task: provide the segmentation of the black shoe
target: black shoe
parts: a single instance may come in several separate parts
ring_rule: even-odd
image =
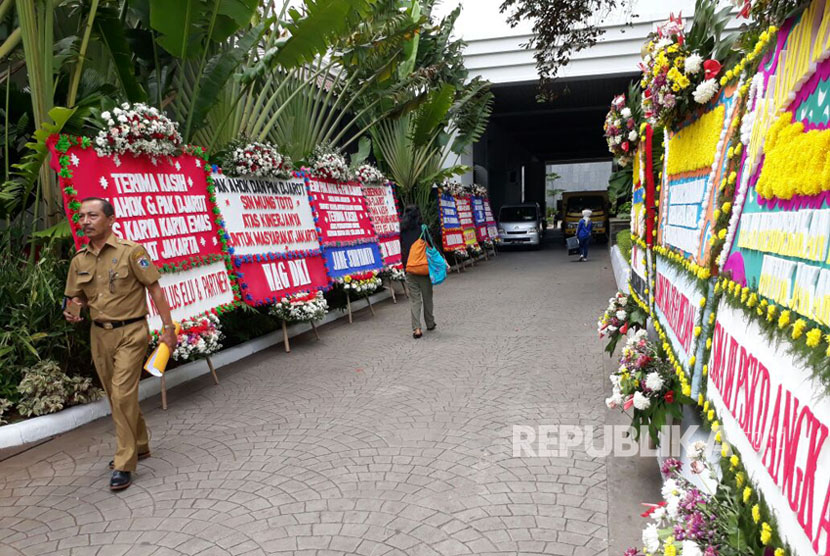
[[[150,457],[151,456],[151,452],[150,451],[143,453],[138,453],[137,458],[139,461]],[[110,460],[108,467],[110,470],[114,470],[114,460]]]
[[[127,488],[131,485],[131,474],[129,471],[125,471],[115,470],[112,474],[110,482],[110,491],[118,491],[123,490]]]
[[[427,331],[434,331],[437,326],[437,324],[433,324],[430,328],[430,326],[427,327]]]
[[[417,331],[413,331],[413,338],[418,339],[422,337],[423,336],[423,332]]]

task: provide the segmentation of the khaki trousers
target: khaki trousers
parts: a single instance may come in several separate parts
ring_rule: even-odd
[[[149,344],[149,334],[146,320],[108,330],[93,324],[91,328],[91,345],[93,360],[102,385],[108,397],[115,426],[117,445],[114,460],[114,469],[124,471],[136,471],[137,455],[149,451],[148,431],[139,406],[138,393],[138,385]]]
[[[420,317],[422,306],[427,328],[431,328],[435,325],[435,321],[433,313],[433,286],[429,276],[418,275],[406,273],[406,281],[409,291],[412,329],[421,328],[421,322]]]

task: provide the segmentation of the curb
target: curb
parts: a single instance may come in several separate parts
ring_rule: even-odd
[[[628,262],[626,261],[617,245],[613,245],[610,249],[610,254],[612,266],[617,287],[619,291],[627,292],[630,273],[630,267]]]
[[[42,441],[77,428],[111,413],[107,399],[103,398],[92,403],[70,407],[55,413],[32,418],[16,423],[0,426],[0,450],[17,448],[29,444]],[[226,366],[283,341],[283,334],[281,329],[213,354],[212,360],[216,369]],[[205,360],[197,360],[180,366],[172,370],[166,377],[168,391],[179,385],[209,373],[209,369]],[[161,393],[161,380],[146,379],[139,382],[139,401],[144,400]],[[288,337],[292,338],[312,330],[311,324],[299,323],[288,326]],[[336,310],[329,313],[317,324],[318,328],[328,323],[347,317],[347,313]],[[388,287],[383,291],[369,297],[373,304],[392,298]],[[353,313],[357,313],[369,307],[361,304],[358,308],[353,307]]]

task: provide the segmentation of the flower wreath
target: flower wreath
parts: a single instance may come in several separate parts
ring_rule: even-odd
[[[328,304],[321,290],[310,293],[301,293],[285,297],[279,303],[272,305],[269,310],[269,314],[287,323],[300,322],[308,322],[320,320],[328,313]]]
[[[314,151],[309,161],[311,172],[315,176],[339,182],[349,182],[352,178],[352,174],[344,156],[336,149],[329,146],[318,146]]]
[[[370,295],[382,287],[382,281],[377,271],[372,270],[366,272],[349,275],[337,280],[341,288],[348,293],[354,293],[360,296],[366,296]]]
[[[181,329],[177,337],[178,343],[171,355],[172,359],[178,361],[189,361],[207,357],[223,348],[220,341],[223,337],[220,320],[215,314],[208,312],[203,315],[181,320]],[[151,352],[158,345],[160,337],[158,331],[154,331],[151,336],[150,348]]]
[[[290,179],[293,175],[292,162],[290,158],[280,153],[274,145],[256,142],[252,142],[239,146],[229,153],[222,164],[232,176],[251,176],[269,178]]]
[[[99,157],[112,156],[118,165],[118,156],[129,153],[135,156],[148,155],[154,163],[160,156],[176,156],[183,146],[183,140],[178,131],[178,124],[154,107],[141,103],[132,104],[124,103],[119,107],[115,107],[112,112],[106,111],[100,114],[107,128],[100,130],[94,141],[95,149]]]
[[[357,180],[366,185],[375,186],[382,185],[386,180],[386,179],[382,172],[374,165],[367,163],[357,168],[355,172],[355,176]]]

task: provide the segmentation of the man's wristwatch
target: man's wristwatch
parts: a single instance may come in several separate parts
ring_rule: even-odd
[[[175,325],[173,324],[164,324],[162,328],[166,330],[169,329],[175,330]]]

